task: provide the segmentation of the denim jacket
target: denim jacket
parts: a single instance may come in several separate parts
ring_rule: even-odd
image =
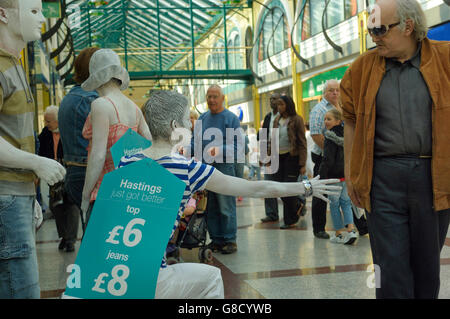
[[[87,92],[82,89],[80,85],[75,85],[63,99],[60,105],[58,117],[60,135],[64,151],[64,162],[74,162],[82,164],[87,164],[87,154],[88,140],[84,139],[82,135],[83,126],[91,109],[91,103],[98,98],[98,94],[95,92]]]

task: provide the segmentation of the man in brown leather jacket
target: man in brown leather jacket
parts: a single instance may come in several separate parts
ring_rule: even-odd
[[[438,298],[440,282],[440,254],[448,230],[450,210],[450,61],[450,43],[432,41],[426,38],[427,27],[424,14],[416,0],[378,0],[369,18],[369,33],[378,47],[362,55],[353,62],[341,82],[341,92],[345,122],[344,130],[345,172],[349,194],[354,204],[366,209],[376,278],[380,284],[376,292],[377,298]]]

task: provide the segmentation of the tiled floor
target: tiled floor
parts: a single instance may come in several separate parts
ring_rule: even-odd
[[[246,298],[293,299],[303,298],[318,299],[334,298],[371,299],[375,297],[374,281],[369,240],[368,236],[360,237],[353,246],[334,244],[327,240],[315,238],[312,233],[311,224],[310,201],[308,201],[308,212],[299,222],[297,228],[288,230],[280,230],[278,222],[262,224],[259,219],[265,216],[263,199],[244,199],[238,206],[238,232],[237,236],[238,252],[230,255],[214,254],[213,264],[221,269],[224,282],[226,298],[248,299]],[[37,250],[40,270],[41,298],[59,298],[64,290],[68,274],[65,268],[74,262],[79,245],[78,240],[75,253],[68,253],[57,250],[58,242],[54,219],[47,220],[37,234]],[[441,283],[440,298],[450,298],[450,238],[448,238],[441,255]],[[194,249],[190,251],[183,249],[182,256],[185,261],[197,261],[197,251]],[[327,218],[327,231],[332,234],[331,218]],[[280,213],[283,206],[280,202]]]

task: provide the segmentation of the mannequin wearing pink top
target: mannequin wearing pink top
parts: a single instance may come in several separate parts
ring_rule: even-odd
[[[84,213],[88,212],[89,205],[95,201],[103,176],[114,169],[110,148],[130,128],[137,132],[144,137],[151,140],[151,134],[140,109],[127,97],[120,91],[128,88],[129,80],[128,72],[120,64],[120,60],[114,51],[107,49],[100,49],[92,55],[89,66],[90,77],[81,85],[84,90],[96,90],[100,96],[92,103],[90,112],[83,129],[83,136],[90,141],[88,151],[88,163],[81,207]],[[86,222],[90,216],[86,216]]]

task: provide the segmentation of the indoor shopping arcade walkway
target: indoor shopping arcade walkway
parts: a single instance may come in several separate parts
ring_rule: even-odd
[[[297,228],[280,231],[279,226],[282,221],[262,224],[259,219],[265,217],[263,199],[245,199],[237,205],[238,225],[237,237],[238,251],[232,255],[214,254],[213,264],[221,269],[224,283],[225,299],[328,299],[332,298],[371,299],[375,298],[373,274],[371,270],[371,255],[368,235],[359,238],[354,245],[349,246],[332,243],[328,240],[314,238],[311,228],[311,199],[307,201],[308,213],[300,219]],[[75,252],[69,253],[57,250],[58,240],[54,219],[46,219],[37,234],[37,250],[40,273],[41,298],[59,298],[64,290],[67,276],[66,269],[67,265],[74,263],[81,239],[77,241]],[[441,255],[441,286],[439,299],[450,299],[450,239],[448,236]],[[183,249],[181,254],[184,261],[198,261],[196,248],[190,251]],[[332,235],[331,218],[328,211],[326,230]],[[283,205],[279,200],[280,213]]]

